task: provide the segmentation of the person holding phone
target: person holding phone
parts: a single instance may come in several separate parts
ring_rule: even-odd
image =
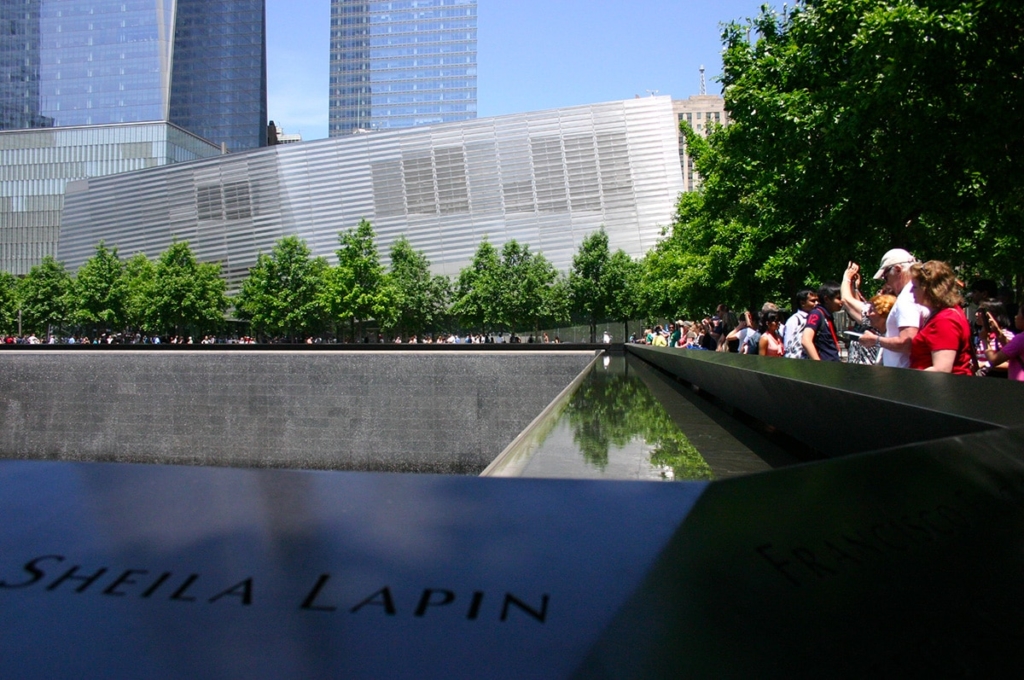
[[[893,249],[886,252],[882,259],[880,269],[875,273],[874,279],[884,280],[886,288],[896,296],[896,301],[887,319],[885,335],[881,335],[867,331],[860,339],[860,343],[865,347],[881,346],[882,350],[882,364],[886,366],[906,368],[910,367],[910,355],[913,339],[927,320],[929,312],[927,308],[915,302],[912,292],[911,268],[917,261],[908,251],[901,249]]]
[[[1008,329],[1011,323],[1004,304],[996,300],[985,300],[980,303],[975,314],[975,324],[978,330],[974,339],[977,359],[976,376],[1006,378],[1008,369],[1007,363],[997,364],[992,364],[986,360],[986,350],[996,350],[1010,342],[1014,336]]]
[[[1007,376],[1010,380],[1019,381],[1024,381],[1024,343],[1024,303],[1019,307],[1014,319],[1014,323],[1018,333],[1008,342],[1003,345],[999,339],[1005,337],[1003,331],[994,317],[988,313],[987,323],[994,329],[996,335],[997,349],[987,349],[983,352],[990,365],[998,365],[1007,362]]]

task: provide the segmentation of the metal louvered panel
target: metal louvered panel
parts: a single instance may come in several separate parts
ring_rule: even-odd
[[[390,245],[403,234],[430,259],[436,272],[453,275],[469,262],[484,236],[499,249],[513,237],[543,254],[564,271],[583,238],[605,225],[612,245],[638,258],[658,240],[661,228],[670,223],[683,183],[671,99],[657,97],[400,130],[378,132],[257,150],[94,179],[68,193],[64,209],[59,255],[73,271],[83,264],[99,240],[119,245],[123,254],[141,251],[154,258],[176,238],[190,240],[200,260],[221,262],[232,289],[236,288],[260,252],[268,252],[280,237],[293,233],[306,240],[313,252],[334,261],[338,232],[355,227],[364,217],[374,224],[382,257],[386,264]]]

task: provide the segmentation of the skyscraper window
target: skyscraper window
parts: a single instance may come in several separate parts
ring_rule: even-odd
[[[336,136],[377,129],[400,128],[473,119],[477,109],[476,59],[477,49],[476,0],[410,0],[379,2],[355,0],[331,0],[331,53],[329,105],[329,135]]]
[[[266,144],[266,77],[264,0],[9,0],[0,1],[0,130],[169,121],[213,142],[226,144],[230,150],[242,150]]]

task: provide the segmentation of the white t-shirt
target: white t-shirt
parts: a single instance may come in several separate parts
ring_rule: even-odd
[[[784,325],[782,335],[783,345],[787,352],[787,356],[795,359],[796,349],[800,344],[800,340],[795,337],[798,329],[802,328],[805,324],[809,312],[798,309],[795,313],[791,315]],[[802,354],[802,348],[799,353]]]
[[[927,308],[916,303],[912,291],[912,283],[908,283],[901,291],[887,318],[886,325],[886,337],[898,337],[901,328],[906,327],[921,328],[931,312]],[[910,352],[904,353],[882,348],[882,365],[891,367],[910,368]]]

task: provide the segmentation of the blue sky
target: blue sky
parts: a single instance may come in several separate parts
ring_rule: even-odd
[[[709,93],[718,93],[721,87],[712,78],[721,72],[720,23],[753,17],[764,0],[495,0],[478,0],[478,115],[482,117],[629,98],[653,89],[680,99],[699,92],[699,66],[706,65]],[[267,0],[269,115],[276,123],[308,140],[327,137],[329,45],[329,0],[303,1]]]

